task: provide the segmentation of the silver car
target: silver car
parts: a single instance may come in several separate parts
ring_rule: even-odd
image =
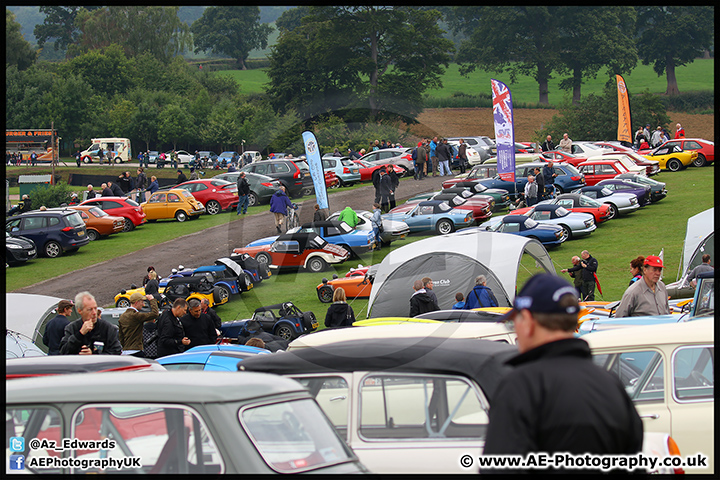
[[[395,220],[383,219],[383,232],[381,235],[381,240],[385,246],[398,239],[404,239],[410,232],[409,226],[404,222]],[[367,231],[372,231],[372,223],[371,221],[373,213],[365,210],[356,211],[359,221],[355,228],[356,230]],[[328,217],[328,220],[337,220],[341,212],[337,211],[332,214]]]

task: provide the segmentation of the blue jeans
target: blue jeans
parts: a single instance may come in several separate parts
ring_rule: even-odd
[[[375,236],[375,240],[377,244],[376,249],[380,249],[381,245],[382,245],[381,240],[381,235],[377,226],[373,226],[373,232]]]
[[[439,161],[439,171],[441,176],[450,175],[452,174],[451,169],[450,171],[449,160]]]
[[[247,213],[247,209],[249,204],[249,196],[247,195],[239,195],[239,202],[237,206],[237,213],[238,215],[242,213],[244,214]]]

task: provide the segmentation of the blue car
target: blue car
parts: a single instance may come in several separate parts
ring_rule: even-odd
[[[224,338],[236,338],[240,336],[247,336],[252,332],[259,330],[278,336],[285,340],[290,341],[304,334],[316,331],[319,325],[313,312],[309,311],[303,312],[291,302],[282,303],[256,308],[251,319],[245,319],[222,323],[220,330]]]
[[[329,243],[343,247],[354,256],[357,257],[371,250],[374,242],[374,234],[370,231],[353,229],[347,223],[334,220],[327,220],[320,222],[309,222],[295,228],[288,230],[288,233],[315,233]],[[270,236],[249,243],[246,247],[253,247],[272,244],[279,236]]]
[[[651,187],[648,185],[643,185],[633,181],[625,179],[606,179],[599,182],[595,185],[604,187],[614,192],[627,193],[635,194],[637,196],[640,206],[645,206],[651,202]]]
[[[205,275],[213,285],[226,291],[228,297],[232,294],[240,294],[241,292],[250,290],[254,285],[251,276],[242,270],[242,269],[237,263],[237,270],[232,270],[225,265],[202,266],[194,270],[192,277]]]
[[[563,228],[558,225],[539,223],[525,215],[506,215],[499,221],[495,222],[485,227],[479,227],[485,230],[502,233],[507,233],[536,239],[546,246],[551,246],[560,245],[568,238]]]
[[[238,152],[234,151],[225,151],[218,155],[217,158],[218,163],[222,164],[224,162],[228,164],[232,161],[233,157],[234,157],[239,160],[241,156]]]
[[[516,198],[520,193],[524,192],[524,188],[527,181],[527,176],[534,173],[534,168],[539,167],[541,171],[547,162],[529,162],[531,163],[517,164],[515,174],[515,182],[506,181],[501,179],[498,175],[491,179],[483,179],[478,182],[489,188],[495,188],[507,190],[509,194],[512,198]],[[585,186],[585,181],[584,176],[573,165],[562,163],[554,163],[553,168],[556,175],[554,182],[556,193],[561,194]]]
[[[438,200],[429,200],[420,202],[410,210],[405,212],[390,213],[382,215],[383,220],[389,220],[405,222],[410,229],[410,232],[420,232],[435,231],[441,235],[445,235],[451,233],[457,229],[470,226],[474,223],[473,211],[456,209],[452,208],[447,202]]]
[[[330,155],[325,155],[322,159],[323,168],[325,172],[330,171],[334,172],[340,182],[339,186],[343,187],[347,185],[351,185],[361,180],[361,176],[358,164],[351,161],[349,157],[337,157]]]
[[[271,352],[263,348],[253,347],[242,345],[234,345],[222,344],[220,345],[203,345],[194,347],[182,353],[162,357],[157,360],[160,364],[168,370],[194,370],[217,371],[229,371],[236,372],[238,362],[250,357],[261,355],[270,354]]]

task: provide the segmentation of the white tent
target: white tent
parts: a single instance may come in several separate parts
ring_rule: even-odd
[[[536,240],[510,234],[480,231],[468,231],[424,239],[402,247],[388,254],[378,268],[369,299],[368,308],[368,318],[399,316],[407,316],[409,312],[409,299],[413,291],[412,286],[415,280],[428,276],[432,278],[440,309],[449,309],[455,302],[455,293],[460,292],[466,294],[472,290],[477,276],[483,273],[487,278],[487,286],[492,289],[500,306],[509,306],[515,295],[518,273],[525,254],[529,255],[534,262],[530,266],[526,260],[524,265],[531,273],[548,272],[555,274],[555,268],[545,247]]]
[[[701,263],[701,259],[695,260],[695,257],[702,258],[703,251],[699,256],[695,253],[701,245],[706,250],[706,245],[702,245],[709,236],[714,236],[714,207],[713,207],[689,218],[687,224],[687,228],[683,251],[683,259],[682,268],[683,274],[687,273],[689,268],[693,268]],[[713,240],[713,251],[714,249],[714,238]]]

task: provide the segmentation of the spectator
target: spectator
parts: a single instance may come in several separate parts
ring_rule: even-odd
[[[33,151],[30,155],[31,165],[32,166],[36,166],[37,162],[37,157],[38,159],[37,153]]]
[[[451,151],[449,146],[447,143],[447,139],[442,139],[436,149],[436,154],[438,158],[438,167],[440,176],[451,175],[450,165]]]
[[[595,258],[591,256],[587,250],[583,250],[581,253],[581,260],[580,264],[582,268],[581,276],[582,274],[581,296],[584,301],[594,301],[595,299],[594,293],[596,282],[596,274],[598,266],[598,262]]]
[[[569,138],[568,133],[564,133],[562,138],[559,143],[559,147],[561,151],[569,153],[572,153],[572,140]]]
[[[150,272],[154,272],[155,270],[156,269],[152,266],[148,266],[150,267],[147,267],[147,273],[145,277],[143,278],[142,283],[143,287],[145,287],[148,282],[150,278]]]
[[[159,297],[159,286],[158,277],[157,273],[153,269],[153,271],[148,272],[148,280],[144,287],[145,293],[151,295]]]
[[[644,137],[646,141],[649,145],[651,145],[652,139],[652,135],[650,131],[650,124],[648,123],[643,130]]]
[[[327,220],[327,216],[323,208],[322,211],[317,203],[316,205],[315,203],[314,208],[313,222],[319,222]]]
[[[351,160],[355,160],[361,158],[361,155],[357,152],[353,151],[350,147],[348,150],[348,155]]]
[[[75,306],[81,318],[66,325],[60,347],[60,353],[64,355],[73,354],[87,355],[94,354],[120,355],[122,350],[118,337],[118,329],[110,323],[98,317],[97,304],[94,297],[89,292],[85,291],[77,294],[74,300]]]
[[[581,259],[577,256],[573,256],[571,260],[572,261],[573,267],[566,269],[561,270],[562,273],[568,273],[573,280],[574,287],[576,288],[578,297],[582,296],[581,289],[582,291],[582,266],[580,265]]]
[[[32,210],[32,202],[27,194],[23,194],[22,199],[16,207],[11,208],[7,215],[10,216],[14,215],[16,213],[22,213],[27,212]]]
[[[209,306],[209,302],[207,298],[203,298],[201,301],[201,307],[202,313],[208,315],[212,321],[217,331],[218,337],[220,334],[220,329],[222,324],[222,320],[215,311]]]
[[[187,178],[181,169],[177,169],[177,184],[179,184],[183,183],[187,181]]]
[[[418,142],[418,146],[414,149],[411,155],[414,163],[414,180],[422,180],[424,176],[424,168],[426,160],[426,153],[424,148],[422,142]]]
[[[262,339],[255,337],[248,339],[245,343],[246,346],[248,346],[265,349],[267,350],[265,342]]]
[[[537,184],[537,192],[538,201],[544,196],[545,192],[545,184],[544,177],[541,171],[540,167],[535,167],[534,170],[535,183]]]
[[[238,194],[239,201],[237,207],[237,215],[246,214],[249,203],[249,196],[251,191],[249,183],[246,178],[246,174],[244,171],[239,174],[237,182],[237,186]]]
[[[689,274],[687,278],[691,285],[695,288],[697,283],[697,276],[701,273],[709,272],[714,271],[714,267],[710,265],[711,260],[711,256],[708,254],[704,254],[702,257],[702,263],[694,268]]]
[[[97,197],[98,196],[100,196],[97,191],[95,191],[93,186],[92,184],[88,184],[86,193],[85,191],[83,195],[84,200],[93,199]]]
[[[432,141],[429,143],[430,151],[429,150],[430,155],[429,155],[432,165],[432,177],[436,177],[438,173],[438,167],[439,159],[437,155],[438,138],[434,137]],[[430,169],[430,165],[428,165],[428,169]],[[428,176],[430,173],[428,170]]]
[[[660,279],[662,273],[663,265],[662,258],[651,255],[646,257],[643,263],[643,278],[627,288],[616,311],[615,316],[617,318],[636,316],[657,315],[665,315],[670,314],[666,287]]]
[[[72,192],[71,195],[71,197],[68,203],[68,205],[77,205],[80,203],[79,201],[77,192]]]
[[[158,304],[155,298],[152,294],[144,295],[138,292],[134,292],[130,297],[130,307],[118,318],[119,336],[119,340],[122,346],[124,354],[139,356],[144,356],[143,352],[143,327],[145,322],[152,322],[156,320],[159,314]],[[147,298],[151,308],[150,312],[143,312],[139,311],[144,307],[144,302]]]
[[[513,308],[505,317],[513,322],[520,354],[507,362],[513,369],[501,379],[493,395],[483,455],[526,455],[541,452],[567,452],[573,454],[635,454],[641,451],[643,440],[643,424],[623,385],[615,375],[594,364],[590,349],[585,340],[573,337],[577,327],[579,306],[573,287],[564,280],[552,274],[539,274],[530,278],[515,298]],[[490,469],[482,469],[480,473],[498,473]],[[502,473],[521,473],[517,471],[502,470]]]
[[[281,226],[283,223],[287,213],[287,208],[292,208],[292,204],[285,192],[285,188],[282,184],[270,200],[270,211],[274,214],[276,230],[278,234],[282,234]]]
[[[410,306],[409,317],[414,317],[420,314],[439,310],[439,306],[428,296],[421,280],[416,280],[413,285],[414,292],[410,299]]]
[[[685,130],[682,128],[680,123],[677,123],[676,126],[676,132],[674,138],[677,139],[681,138],[685,138]]]
[[[470,310],[470,309],[482,307],[497,307],[498,303],[496,298],[490,288],[486,286],[486,275],[478,275],[475,280],[476,285],[467,296],[464,309]]]
[[[554,190],[554,181],[556,176],[557,178],[557,173],[554,172],[553,163],[552,161],[548,161],[544,167],[543,165],[542,173],[543,177],[543,181],[545,188],[545,193],[550,196]]]
[[[162,312],[157,322],[157,327],[159,335],[158,344],[158,357],[160,357],[183,352],[190,343],[190,339],[185,334],[180,318],[186,314],[188,307],[187,300],[178,297],[174,302],[171,308]]]
[[[54,318],[50,320],[46,326],[45,332],[43,335],[43,342],[48,348],[48,355],[60,355],[60,348],[61,342],[64,336],[65,327],[71,322],[67,319],[72,314],[73,306],[73,302],[69,300],[61,300],[56,308],[57,314]]]
[[[551,135],[547,135],[545,142],[544,141],[541,145],[541,149],[543,153],[544,152],[555,150],[555,144],[553,143]]]
[[[125,196],[132,190],[132,180],[130,176],[129,172],[124,172],[118,176],[117,184]]]
[[[75,158],[78,169],[81,165],[81,155],[79,150],[77,150],[75,154],[73,155]]]
[[[464,309],[465,307],[464,296],[462,292],[457,292],[455,296],[456,302],[452,307],[452,309]]]
[[[524,190],[525,202],[528,207],[535,205],[537,203],[538,189],[537,183],[535,182],[535,178],[532,174],[528,176],[528,181],[525,186]]]
[[[631,268],[631,272],[633,276],[628,285],[631,286],[636,282],[641,279],[642,279],[643,265],[645,257],[641,255],[634,259],[630,262]]]
[[[371,178],[375,192],[374,203],[380,203],[380,167],[372,171]],[[381,167],[382,169],[386,167]]]
[[[465,173],[466,167],[470,166],[468,165],[467,151],[467,145],[462,138],[459,141],[458,152],[457,156],[461,175],[462,174]]]
[[[338,221],[343,221],[348,224],[351,228],[355,228],[359,221],[358,217],[356,213],[350,206],[346,206],[341,212],[338,218]]]
[[[388,165],[388,176],[390,180],[392,187],[389,197],[389,208],[392,209],[396,207],[395,193],[399,185],[399,178],[396,173],[393,165]]]
[[[201,345],[208,345],[215,344],[217,340],[217,333],[212,319],[207,315],[203,314],[200,300],[194,298],[188,301],[188,312],[179,319],[181,323],[186,336],[190,341],[186,349]]]
[[[148,191],[151,195],[157,191],[159,190],[159,185],[156,175],[155,177],[154,175],[150,177],[150,183],[146,191]]]
[[[374,235],[375,239],[375,245],[374,250],[380,252],[382,244],[381,235],[384,229],[382,221],[380,204],[376,202],[373,205],[373,215],[371,221]]]
[[[114,196],[114,193],[113,193],[111,188],[109,187],[107,183],[102,183],[101,187],[102,191],[102,195],[103,197],[108,196]]]
[[[178,167],[178,156],[176,151],[174,150],[172,150],[170,156],[171,162],[171,166],[173,169],[177,169]],[[178,182],[181,183],[183,182]]]
[[[648,141],[645,137],[644,131],[642,126],[641,125],[635,135],[635,143],[636,149],[641,149],[642,147],[641,148],[642,143]]]
[[[115,196],[124,197],[125,195],[125,191],[124,193],[118,184],[108,180],[107,185],[108,187],[111,191],[113,196]]]
[[[433,282],[430,277],[424,277],[421,279],[422,283],[427,295],[430,297],[432,301],[439,305],[436,294],[433,290]]]
[[[658,126],[655,131],[652,135],[651,140],[652,138],[652,147],[654,148],[658,146],[662,143],[662,134],[663,136],[662,127]]]
[[[199,176],[195,167],[191,167],[190,170],[190,175],[189,179],[190,181],[199,179]]]
[[[389,210],[389,204],[390,196],[394,194],[394,191],[390,177],[387,174],[385,167],[380,167],[380,173],[379,184],[378,188],[380,196],[380,202],[383,213],[387,213]]]
[[[325,326],[328,328],[337,328],[350,327],[356,321],[352,307],[347,302],[345,291],[342,287],[339,287],[334,290],[333,297],[333,302],[328,309],[325,318]]]

